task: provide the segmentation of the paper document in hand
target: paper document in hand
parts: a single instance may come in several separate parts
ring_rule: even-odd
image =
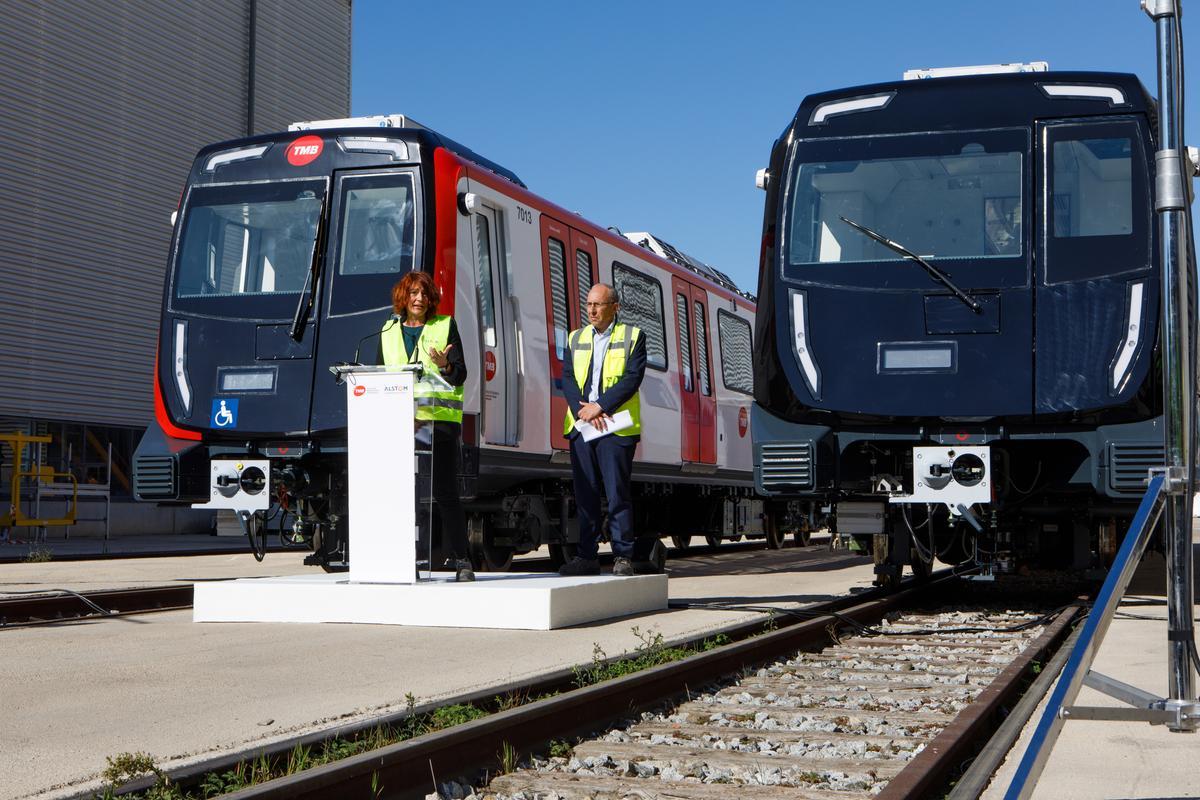
[[[605,418],[606,430],[602,431],[590,423],[582,420],[576,420],[575,427],[582,436],[585,442],[631,427],[633,423],[630,412],[626,410],[617,413],[610,418]]]

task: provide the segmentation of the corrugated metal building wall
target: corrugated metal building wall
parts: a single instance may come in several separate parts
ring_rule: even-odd
[[[202,145],[247,134],[281,129],[294,120],[349,116],[351,0],[197,0],[181,3],[152,0],[57,0],[14,7],[0,27],[0,322],[0,417],[143,428],[153,416],[150,382],[170,224],[192,157]]]

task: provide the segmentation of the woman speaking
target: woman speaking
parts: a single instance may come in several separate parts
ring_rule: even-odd
[[[381,334],[380,360],[385,365],[394,366],[421,363],[427,376],[416,384],[415,395],[417,425],[432,427],[433,457],[432,495],[439,511],[444,546],[448,545],[451,554],[446,564],[456,570],[456,581],[473,581],[475,577],[469,561],[465,519],[458,490],[458,457],[463,411],[463,387],[467,374],[460,335],[453,317],[436,315],[440,297],[431,277],[425,272],[410,271],[392,288],[392,306],[401,323],[387,322]]]

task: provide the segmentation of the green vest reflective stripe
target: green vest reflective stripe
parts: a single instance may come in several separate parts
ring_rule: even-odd
[[[624,374],[628,358],[642,333],[637,327],[614,322],[608,349],[603,363],[599,388],[601,394],[618,382]],[[572,332],[568,337],[569,349],[574,375],[582,396],[586,401],[590,388],[590,363],[592,359],[594,328],[590,325]],[[617,409],[608,411],[609,415],[629,410],[632,426],[614,433],[619,436],[640,436],[640,392],[635,392],[633,396]],[[568,435],[574,426],[576,419],[572,409],[568,407],[564,420],[563,435]]]
[[[441,377],[440,368],[433,362],[428,353],[429,348],[444,350],[448,344],[451,321],[451,316],[434,316],[426,321],[411,358],[407,353],[403,342],[402,323],[386,324],[380,338],[384,365],[397,366],[420,362],[424,368],[424,376],[414,385],[415,419],[462,423],[464,390],[462,386],[453,387]]]

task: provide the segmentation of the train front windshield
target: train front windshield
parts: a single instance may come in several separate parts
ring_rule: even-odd
[[[294,313],[312,267],[328,185],[324,179],[193,186],[186,200],[183,224],[176,253],[171,302],[174,311],[229,318],[289,321]],[[413,176],[402,175],[344,180],[334,216],[336,228],[326,241],[336,242],[333,269],[350,287],[383,278],[379,291],[386,291],[397,275],[413,269],[415,242]]]
[[[864,234],[845,220],[864,226],[928,259],[960,259],[980,264],[961,276],[967,280],[983,277],[987,262],[1020,260],[1024,247],[1027,132],[1014,130],[912,135],[800,142],[792,171],[785,270],[793,279],[857,283],[866,276],[851,265],[900,261],[903,256]],[[897,268],[889,265],[884,277],[874,268],[878,280],[894,285]]]

